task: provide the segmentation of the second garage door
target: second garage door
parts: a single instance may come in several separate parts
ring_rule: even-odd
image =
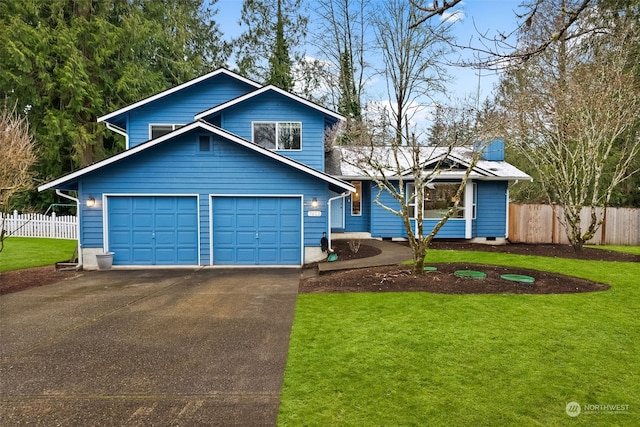
[[[302,236],[301,229],[301,199],[297,197],[213,197],[213,263],[217,265],[301,265]]]

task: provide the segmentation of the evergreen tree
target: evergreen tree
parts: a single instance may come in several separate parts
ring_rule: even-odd
[[[96,121],[97,117],[187,80],[225,62],[226,48],[212,19],[214,13],[204,0],[78,0],[71,2],[64,0],[4,0],[0,5],[0,96],[27,112],[40,157],[36,167],[40,183],[92,163],[124,148],[121,142]]]
[[[287,41],[284,36],[284,21],[281,6],[281,0],[277,0],[276,38],[274,48],[269,60],[269,76],[266,83],[274,85],[284,90],[289,91],[293,88],[293,80],[291,70],[291,63]]]
[[[245,27],[244,32],[234,42],[235,57],[238,72],[247,77],[260,82],[272,82],[272,76],[281,75],[285,72],[291,76],[291,81],[294,80],[291,71],[287,72],[286,69],[292,70],[295,64],[300,64],[303,60],[303,53],[298,50],[303,45],[307,27],[308,17],[299,12],[302,8],[302,0],[244,0],[241,18],[239,24]],[[292,88],[293,84],[286,82],[285,86]],[[285,57],[290,58],[286,62]]]

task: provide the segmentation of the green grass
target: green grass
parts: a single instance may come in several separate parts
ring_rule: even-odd
[[[77,245],[77,241],[73,240],[51,239],[41,238],[31,238],[11,237],[4,240],[4,248],[0,255],[0,272],[9,271],[54,264],[59,261],[69,260],[72,256]]]
[[[514,425],[533,426],[578,425],[640,425],[640,324],[638,320],[640,293],[640,264],[544,258],[482,252],[441,251],[431,250],[427,262],[468,262],[516,266],[552,271],[608,283],[613,287],[606,292],[563,295],[444,295],[424,293],[342,294],[303,294],[298,297],[278,421],[281,426],[355,425],[360,426],[431,425]],[[629,412],[624,414],[583,414],[571,419],[565,412],[565,404],[572,401],[585,404],[629,404]]]
[[[591,246],[590,244],[589,248],[602,249],[633,254],[638,255],[640,255],[640,246],[615,246],[611,245],[607,246]]]

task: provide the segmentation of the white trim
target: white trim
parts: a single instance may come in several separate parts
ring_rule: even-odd
[[[266,149],[215,126],[203,121],[198,121],[186,125],[170,133],[150,141],[143,143],[121,153],[69,174],[38,187],[38,191],[42,191],[53,188],[59,185],[106,166],[138,153],[175,137],[199,128],[220,136],[228,140],[278,161],[348,191],[355,191],[355,188],[348,183],[332,176],[289,158],[276,152]]]
[[[240,81],[250,85],[256,88],[261,88],[262,85],[223,68],[221,68],[214,71],[164,91],[152,96],[130,105],[98,118],[97,122],[106,121],[114,117],[164,97],[172,94],[193,85],[220,74],[225,74]]]
[[[82,212],[81,214],[82,206],[80,200],[67,194],[62,193],[62,190],[56,189],[55,193],[61,197],[74,201],[76,203],[77,221],[76,220],[77,234],[78,268],[82,268],[83,263],[83,259],[81,239],[81,226]]]
[[[125,137],[125,149],[129,149],[129,136],[127,132],[123,129],[119,127],[108,122],[105,122],[106,127],[110,130]]]
[[[473,212],[473,196],[474,198],[473,189],[473,182],[470,180],[468,180],[465,185],[464,193],[465,215],[465,238],[468,239],[472,238]]]
[[[203,119],[208,116],[243,102],[254,97],[262,94],[266,92],[273,91],[311,108],[319,111],[326,115],[330,116],[341,121],[345,120],[345,117],[337,113],[298,96],[283,90],[272,85],[268,85],[239,97],[197,114],[193,118],[197,120]]]
[[[506,196],[505,217],[505,239],[509,239],[509,223],[510,219],[509,214],[509,196],[510,198],[509,191],[509,186],[507,185],[505,196]]]
[[[360,191],[359,195],[360,199],[360,213],[356,214],[353,213],[353,193],[351,193],[350,201],[351,203],[350,216],[355,217],[360,217],[362,216],[363,206],[363,197],[362,190],[363,186],[362,183],[364,183],[360,180],[352,180],[351,182],[353,186],[353,182],[359,182],[360,184]],[[355,189],[355,184],[354,187]]]
[[[304,229],[304,194],[264,194],[260,193],[252,194],[222,193],[210,193],[208,198],[209,202],[209,250],[210,254],[209,261],[209,266],[220,267],[299,267],[304,264],[304,238],[305,234]],[[300,200],[300,265],[244,265],[244,264],[235,266],[226,264],[217,266],[214,263],[214,254],[213,245],[214,247],[213,230],[214,226],[213,221],[213,199],[222,197],[231,198],[295,198]]]
[[[297,152],[302,151],[303,140],[302,135],[302,121],[270,121],[267,120],[263,121],[251,121],[251,140],[253,143],[262,147],[262,146],[257,143],[255,139],[254,124],[275,124],[275,134],[276,140],[275,145],[277,146],[273,149],[268,149],[272,151]],[[284,123],[289,124],[300,124],[300,148],[294,149],[278,148],[279,125]]]
[[[187,197],[196,199],[197,230],[197,264],[193,265],[178,265],[175,267],[196,267],[200,266],[201,260],[201,240],[200,217],[200,198],[199,194],[161,193],[102,193],[102,199],[103,203],[102,207],[103,223],[103,251],[107,253],[109,246],[108,222],[109,218],[108,213],[108,198],[111,197]],[[134,267],[142,268],[147,266],[139,265],[121,265],[120,267]],[[173,267],[169,265],[161,265],[160,267]],[[151,267],[155,267],[153,264]]]
[[[344,199],[351,193],[346,191],[339,195],[328,199],[328,214],[327,212],[328,217],[327,224],[328,228],[327,232],[328,240],[328,247],[331,251],[331,245],[332,241],[331,234],[332,236],[331,227],[331,210],[332,202],[340,198],[343,198],[343,223],[346,227],[344,216],[344,210],[345,212],[344,205],[346,204]]]

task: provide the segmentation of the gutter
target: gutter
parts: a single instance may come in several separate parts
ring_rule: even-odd
[[[81,205],[79,199],[71,196],[67,194],[62,193],[62,191],[58,189],[55,189],[56,194],[62,197],[75,202],[77,206],[77,227],[78,249],[78,267],[77,265],[76,270],[82,269],[83,263],[83,257],[81,243],[81,233],[80,235],[81,230],[80,226],[81,220],[80,222],[81,216]]]

